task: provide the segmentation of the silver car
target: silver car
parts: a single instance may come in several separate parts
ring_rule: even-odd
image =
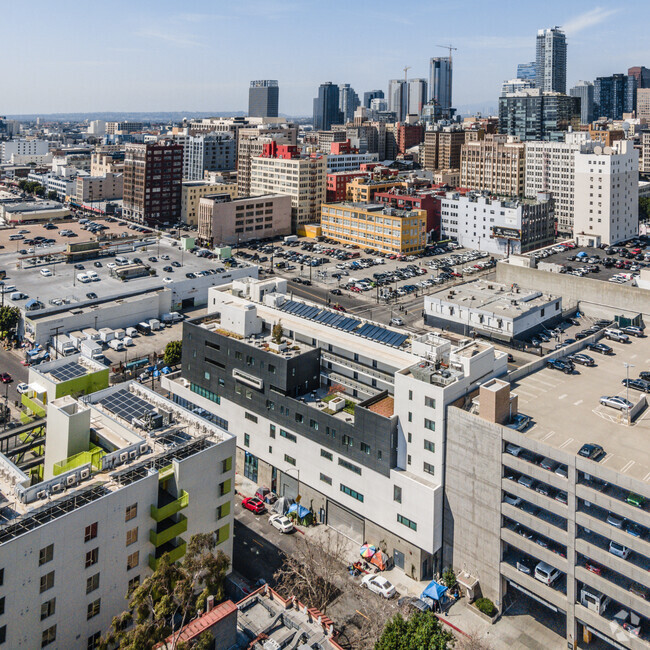
[[[601,405],[603,405],[619,410],[623,411],[630,410],[633,406],[632,402],[624,398],[617,396],[602,396],[599,401]]]

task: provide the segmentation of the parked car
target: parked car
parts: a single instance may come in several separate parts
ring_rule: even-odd
[[[288,533],[293,532],[294,528],[293,524],[289,518],[284,515],[278,514],[274,514],[269,517],[269,524],[270,524],[282,533]]]
[[[516,414],[511,417],[510,422],[506,426],[513,429],[518,431],[522,431],[527,428],[531,421],[531,417],[523,414]]]
[[[264,503],[259,499],[255,497],[247,497],[242,500],[242,506],[246,509],[256,514],[260,514],[265,512],[266,508]]]
[[[361,582],[362,586],[377,594],[378,594],[387,599],[391,598],[396,595],[396,590],[392,583],[382,576],[380,575],[368,574],[364,576]]]
[[[531,562],[527,560],[521,559],[522,560],[517,560],[516,565],[517,570],[528,575],[532,574],[532,566]]]
[[[593,460],[597,462],[606,454],[602,446],[592,443],[585,443],[578,452],[578,455]]]
[[[635,326],[627,326],[620,329],[625,334],[637,337],[644,337],[644,332],[643,328]]]
[[[612,540],[611,540],[609,544],[609,552],[623,559],[627,559],[630,553],[630,549],[627,547]]]
[[[551,369],[555,369],[563,372],[566,374],[572,374],[574,370],[574,366],[570,361],[566,361],[562,359],[551,359],[546,362],[546,367]]]
[[[573,363],[577,363],[581,365],[590,366],[594,366],[595,362],[593,358],[588,355],[581,353],[575,353],[568,356],[567,359],[571,360]]]
[[[520,497],[506,493],[504,495],[504,502],[516,507],[517,506],[518,506],[522,503],[522,499]]]
[[[559,464],[555,461],[547,457],[546,457],[541,461],[540,466],[543,468],[549,471],[553,472],[557,469],[558,465]]]
[[[610,512],[606,518],[607,523],[619,529],[623,528],[625,522],[624,518]]]
[[[623,385],[645,393],[650,393],[650,381],[645,380],[641,379],[623,379],[622,382]]]
[[[533,489],[536,483],[534,479],[530,477],[522,475],[517,482],[521,485],[530,489]]]
[[[23,394],[27,392],[29,390],[29,386],[26,382],[21,382],[16,386],[16,390],[19,394]]]
[[[590,560],[587,560],[585,564],[585,568],[589,571],[597,575],[601,575],[603,571],[602,567],[596,563]]]
[[[561,574],[559,570],[544,562],[540,562],[536,565],[534,577],[544,584],[551,586]]]
[[[521,454],[522,450],[522,448],[518,446],[511,443],[506,444],[505,452],[517,457]]]
[[[9,373],[5,372],[1,373],[0,374],[0,381],[4,384],[8,384],[13,382],[13,378],[12,377]]]
[[[620,329],[605,329],[605,336],[608,340],[612,340],[620,342],[626,343],[630,340],[628,335],[623,333]]]
[[[599,352],[601,354],[608,355],[613,354],[612,348],[604,344],[600,343],[591,343],[587,345],[587,349],[591,350],[595,352]]]
[[[646,498],[640,495],[634,493],[630,493],[626,498],[626,502],[631,505],[638,508],[643,508],[646,502]]]
[[[624,398],[617,396],[602,396],[599,401],[601,405],[607,406],[611,408],[617,409],[623,411],[630,410],[633,406],[632,402]]]
[[[395,326],[402,326],[404,325],[404,321],[399,317],[392,317],[390,321],[390,325]]]

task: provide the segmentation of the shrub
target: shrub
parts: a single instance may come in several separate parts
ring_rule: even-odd
[[[454,572],[452,568],[448,568],[443,572],[442,577],[442,583],[449,589],[453,589],[457,584],[457,580]]]
[[[475,605],[478,610],[490,617],[493,617],[497,610],[493,602],[488,598],[483,597],[476,600]]]

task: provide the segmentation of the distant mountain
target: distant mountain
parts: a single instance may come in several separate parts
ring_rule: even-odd
[[[463,116],[473,116],[479,113],[483,116],[491,116],[498,115],[498,104],[493,101],[487,101],[461,105],[457,107],[457,114]]]
[[[158,112],[99,112],[77,113],[55,113],[21,114],[7,115],[6,118],[27,122],[33,122],[38,118],[46,122],[80,122],[100,119],[107,121],[130,121],[148,123],[159,123],[178,122],[185,118],[190,119],[212,117],[240,117],[248,115],[243,111],[218,111],[214,112],[208,111],[160,111]],[[281,117],[290,118],[291,116],[281,114]]]

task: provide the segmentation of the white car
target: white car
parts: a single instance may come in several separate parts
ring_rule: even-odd
[[[391,598],[396,595],[396,590],[392,583],[380,575],[368,574],[364,576],[361,582],[362,586],[377,594],[378,594],[387,599]]]
[[[41,269],[40,274],[45,277],[49,277],[52,276],[52,272],[51,271],[49,268],[43,268],[45,269]]]
[[[113,269],[117,268],[117,264],[113,262],[110,262],[106,264],[107,268],[112,269]]]
[[[173,282],[173,279],[170,277],[164,277],[162,281],[163,283],[168,284]]]
[[[269,523],[277,529],[282,533],[288,533],[292,532],[294,528],[293,524],[287,516],[278,514],[274,514],[269,517]]]
[[[161,259],[166,261],[170,259],[169,255],[165,254],[163,254],[162,256],[161,254]]]
[[[16,389],[19,394],[23,394],[27,392],[29,390],[29,386],[27,383],[21,382],[16,387]]]

